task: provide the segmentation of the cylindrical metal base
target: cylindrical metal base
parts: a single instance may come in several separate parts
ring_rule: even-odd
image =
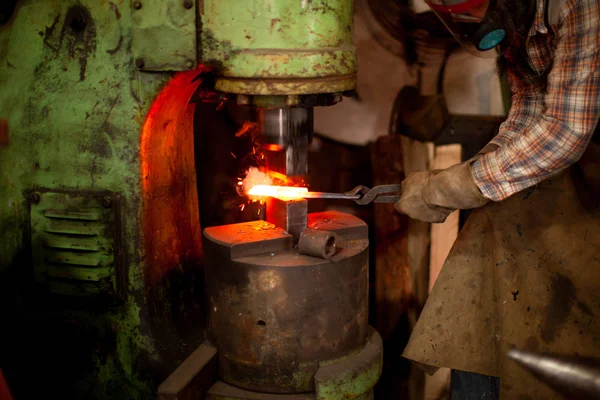
[[[334,360],[330,360],[320,363],[319,369],[315,376],[315,386],[312,393],[290,394],[272,394],[241,389],[221,381],[216,382],[208,391],[206,395],[207,400],[339,400],[353,399],[358,400],[373,400],[373,389],[381,374],[383,358],[382,350],[383,346],[380,335],[371,327],[370,332],[366,343],[363,348],[349,355]]]
[[[309,215],[309,227],[334,232],[338,236],[337,252],[330,260],[300,255],[292,247],[292,236],[271,224],[260,221],[209,228],[204,233],[206,286],[208,300],[209,338],[218,349],[220,379],[232,385],[254,391],[276,393],[298,393],[314,391],[316,375],[321,361],[342,358],[365,347],[368,334],[368,229],[364,222],[353,216],[336,212],[327,212]]]

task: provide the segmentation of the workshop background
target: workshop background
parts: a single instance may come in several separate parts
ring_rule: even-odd
[[[196,21],[194,11],[205,1],[32,1],[3,1],[0,17],[0,299],[2,322],[0,347],[0,393],[8,387],[16,400],[43,394],[59,394],[64,398],[155,398],[157,387],[202,343],[206,329],[200,224],[203,228],[257,219],[262,205],[248,204],[230,187],[251,160],[254,138],[239,131],[248,115],[241,106],[197,101],[203,95],[188,83],[200,74],[194,58],[174,57],[169,65],[159,65],[164,52],[183,54],[196,43],[189,39]],[[314,108],[314,137],[308,153],[307,185],[314,191],[343,192],[359,185],[398,183],[411,171],[449,166],[473,155],[493,136],[507,109],[506,87],[497,75],[494,59],[479,59],[462,50],[421,1],[355,0],[354,39],[358,58],[358,87],[339,104]],[[447,399],[449,372],[441,370],[430,378],[400,357],[431,287],[467,213],[455,213],[443,224],[433,226],[398,215],[390,204],[360,206],[342,200],[310,200],[309,212],[339,210],[359,217],[369,225],[369,322],[383,338],[383,371],[375,390],[375,399]],[[48,270],[44,255],[30,251],[54,229],[66,234],[56,248],[70,247],[71,257],[86,265],[133,265],[128,269],[97,268],[79,279],[100,282],[112,273],[109,286],[95,286],[94,293],[82,293],[82,285],[67,285],[59,279],[51,285],[39,273]],[[151,34],[154,22],[147,10],[174,21],[171,32],[176,50],[143,45],[139,38]],[[83,220],[100,226],[99,244],[115,250],[96,259],[85,252],[86,240],[68,240],[87,235],[95,228],[75,224]],[[95,207],[97,213],[49,215],[40,211],[47,207]],[[159,71],[188,70],[169,83],[169,93],[156,94],[173,76]],[[138,178],[138,160],[147,174],[160,177],[150,184]],[[197,196],[198,211],[187,214],[181,210]],[[153,270],[142,269],[148,258],[155,260]],[[146,205],[143,217],[132,198]],[[199,221],[185,229],[177,221]],[[65,188],[87,188],[73,195]],[[149,150],[159,148],[168,149],[161,155]],[[172,228],[163,229],[165,219],[172,222]],[[140,75],[132,69],[155,71]],[[165,135],[153,134],[161,126]]]
[[[312,177],[323,191],[339,184],[338,191],[364,180],[360,174],[366,164],[370,165],[374,185],[400,181],[408,172],[425,169],[444,168],[469,158],[492,138],[507,112],[509,98],[498,74],[495,58],[477,58],[446,38],[424,40],[422,35],[399,30],[390,34],[381,22],[381,13],[391,22],[404,21],[396,26],[418,26],[418,22],[411,22],[398,2],[379,0],[357,0],[355,18],[355,44],[357,48],[358,66],[357,98],[349,98],[334,106],[315,109],[315,130],[318,134],[315,145],[335,146],[337,150],[314,154],[336,165],[332,170],[345,171],[338,167],[359,161],[347,175],[361,177],[345,184],[343,174],[321,183],[322,175]],[[431,377],[412,367],[400,356],[420,311],[467,214],[454,212],[445,223],[433,225],[407,219],[394,213],[393,207],[375,204],[372,216],[375,243],[371,279],[371,314],[372,322],[384,340],[384,371],[376,391],[377,398],[388,399],[440,400],[449,398],[450,371],[443,368]],[[393,137],[393,115],[397,106],[401,108],[415,100],[398,103],[399,92],[414,86],[422,96],[428,96],[423,102],[436,104],[442,94],[451,123],[436,122],[430,130],[434,131],[443,126],[435,140],[422,142],[408,138],[400,131]],[[434,105],[424,105],[426,112],[418,111],[413,114],[415,127],[425,125],[424,119],[439,116]],[[422,0],[410,3],[410,8],[419,14],[429,9]],[[347,154],[346,160],[331,160],[331,154]],[[415,49],[412,58],[405,53],[406,42]],[[331,206],[346,211],[346,203]],[[373,10],[380,10],[379,21]],[[416,94],[411,91],[407,99]],[[406,121],[412,118],[407,112]]]

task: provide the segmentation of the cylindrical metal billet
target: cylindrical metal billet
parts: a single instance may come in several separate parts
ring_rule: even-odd
[[[298,250],[300,254],[323,258],[324,259],[330,259],[336,253],[336,245],[337,235],[333,232],[320,230],[316,230],[307,228],[301,233],[298,245]]]

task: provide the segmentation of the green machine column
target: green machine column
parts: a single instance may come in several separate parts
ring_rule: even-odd
[[[250,95],[295,95],[342,92],[354,89],[356,82],[356,59],[353,41],[353,0],[261,0],[251,1],[229,0],[204,0],[199,10],[202,22],[201,44],[203,61],[216,67],[219,78],[216,83],[216,89],[225,92]]]
[[[193,105],[187,105],[195,84],[197,8],[181,0],[103,1],[19,0],[10,18],[0,21],[0,118],[8,127],[8,138],[0,147],[0,316],[0,365],[15,398],[154,399],[156,387],[203,339],[202,287],[191,278],[201,272],[200,236],[193,153]]]

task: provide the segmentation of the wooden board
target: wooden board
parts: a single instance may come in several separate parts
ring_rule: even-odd
[[[376,313],[376,329],[385,341],[396,327],[401,317],[407,313],[413,294],[411,272],[408,259],[407,243],[407,236],[409,221],[408,217],[400,214],[395,211],[393,204],[374,204],[374,232],[376,249],[375,254],[375,291]],[[399,136],[385,136],[379,138],[372,147],[373,186],[402,182],[404,175],[402,157],[401,140]]]
[[[415,320],[424,305],[428,295],[429,265],[430,224],[425,222],[410,219],[409,221],[407,242],[408,260],[411,272],[413,289],[415,293],[414,298],[414,302],[418,314],[414,316]],[[410,139],[405,137],[401,137],[401,142],[404,171],[407,175],[412,172],[422,171],[430,169],[433,156],[434,145],[431,143],[425,143]]]
[[[444,223],[431,225],[431,240],[429,270],[429,290],[430,292],[442,268],[443,264],[455,241],[459,231],[459,211],[456,211],[449,215]],[[434,169],[444,169],[461,162],[461,144],[453,144],[449,145],[439,146],[435,148],[435,154],[432,167]]]

